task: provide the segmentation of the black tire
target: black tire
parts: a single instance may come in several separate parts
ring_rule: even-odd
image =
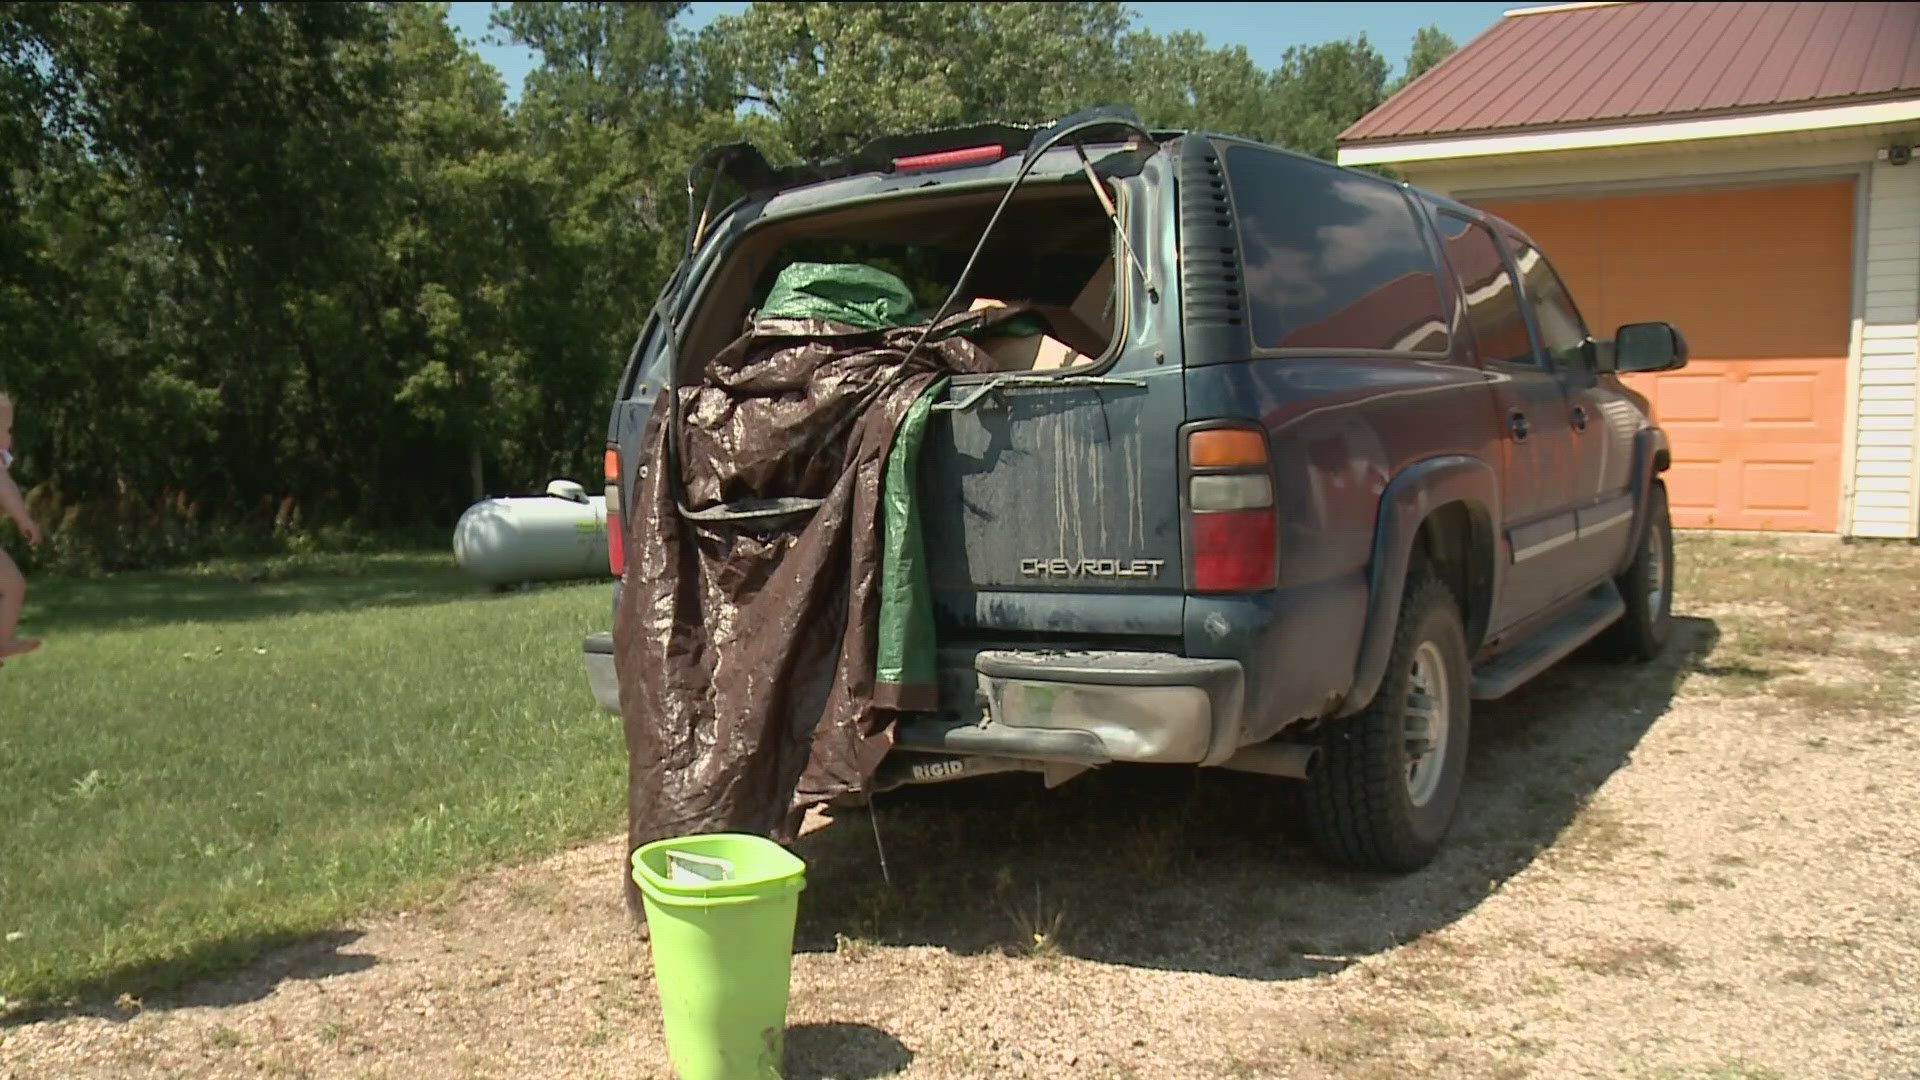
[[[1324,724],[1320,755],[1307,785],[1308,825],[1316,849],[1329,861],[1360,869],[1405,872],[1421,868],[1432,860],[1450,827],[1463,780],[1470,728],[1470,667],[1458,605],[1450,589],[1422,566],[1410,573],[1386,673],[1372,703],[1358,715]],[[1410,727],[1424,715],[1429,725],[1437,713],[1443,732],[1427,753],[1440,755],[1436,763],[1418,758]],[[1445,696],[1430,712],[1421,708],[1421,699],[1431,704],[1433,686],[1444,686]],[[1426,689],[1416,701],[1416,666]]]
[[[1649,496],[1649,519],[1640,545],[1628,570],[1615,580],[1627,607],[1622,618],[1603,632],[1600,641],[1602,651],[1613,659],[1627,661],[1650,661],[1662,652],[1670,635],[1674,556],[1668,500],[1664,483],[1656,480]]]

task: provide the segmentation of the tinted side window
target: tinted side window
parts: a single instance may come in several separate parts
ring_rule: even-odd
[[[1444,354],[1448,341],[1436,269],[1419,224],[1401,191],[1391,185],[1304,160],[1249,147],[1232,147],[1226,153],[1228,180],[1239,222],[1254,343],[1260,348],[1357,349]]]
[[[1436,215],[1449,262],[1464,294],[1468,318],[1483,362],[1534,363],[1534,357],[1516,282],[1501,257],[1493,233],[1482,225],[1444,211]]]
[[[1528,301],[1533,310],[1544,353],[1558,367],[1581,367],[1587,365],[1585,342],[1588,335],[1581,318],[1566,288],[1543,255],[1524,242],[1512,240],[1516,266],[1520,269]]]

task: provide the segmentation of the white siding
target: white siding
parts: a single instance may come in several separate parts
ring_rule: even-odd
[[[1905,508],[1871,506],[1856,504],[1855,524],[1864,528],[1869,524],[1888,527],[1888,531],[1875,530],[1871,535],[1884,536],[1897,536],[1901,534],[1890,530],[1895,527],[1905,524]]]
[[[1860,430],[1857,444],[1863,455],[1869,447],[1893,447],[1910,449],[1914,444],[1914,434],[1909,430],[1890,429]]]
[[[1850,533],[1863,536],[1912,537],[1920,534],[1920,468],[1916,468],[1916,417],[1920,403],[1920,165],[1897,166],[1876,162],[1868,178],[1858,340],[1859,354]]]
[[[1913,426],[1899,418],[1891,417],[1863,416],[1858,419],[1858,429],[1863,432],[1897,431],[1912,434]]]

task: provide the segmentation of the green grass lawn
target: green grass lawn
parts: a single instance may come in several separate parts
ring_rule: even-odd
[[[594,707],[581,670],[579,638],[610,623],[608,586],[592,582],[492,596],[457,571],[444,553],[231,560],[174,572],[31,582],[25,629],[46,639],[43,649],[0,668],[0,1011],[158,989],[334,925],[371,906],[428,900],[468,872],[615,830],[623,819],[624,765],[618,722]]]

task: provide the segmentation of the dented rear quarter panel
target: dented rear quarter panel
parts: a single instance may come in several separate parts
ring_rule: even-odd
[[[1442,453],[1490,453],[1493,423],[1492,402],[1479,368],[1451,362],[1345,356],[1320,358],[1294,356],[1186,366],[1188,409],[1194,419],[1237,418],[1256,423],[1268,434],[1279,528],[1278,587],[1270,593],[1246,597],[1192,597],[1187,604],[1184,639],[1190,656],[1235,656],[1248,667],[1249,738],[1267,737],[1293,720],[1323,716],[1337,705],[1352,685],[1368,609],[1370,564],[1383,493],[1392,477],[1418,462]]]

